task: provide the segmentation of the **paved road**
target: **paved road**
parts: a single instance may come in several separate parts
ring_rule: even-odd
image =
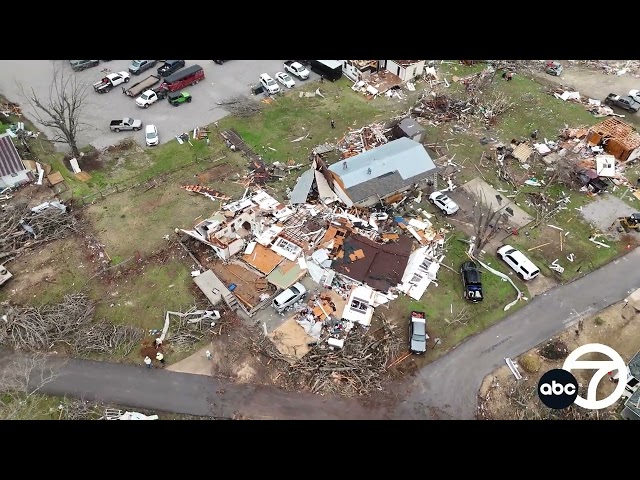
[[[640,249],[636,249],[627,255],[576,281],[556,288],[536,297],[525,307],[459,346],[436,361],[426,366],[417,377],[406,385],[407,393],[406,399],[391,416],[395,418],[412,419],[470,419],[475,417],[477,405],[477,393],[485,376],[504,364],[504,358],[514,358],[555,335],[579,320],[622,300],[630,293],[640,288]]]
[[[186,65],[200,64],[205,72],[205,80],[188,89],[194,99],[192,103],[173,107],[165,101],[158,102],[147,109],[137,107],[133,98],[123,95],[119,87],[106,94],[96,94],[90,86],[104,76],[102,70],[107,68],[114,72],[127,70],[131,60],[113,60],[75,74],[79,81],[88,84],[90,89],[82,119],[88,126],[79,135],[80,146],[91,144],[97,148],[103,148],[116,143],[126,136],[133,136],[144,146],[143,132],[111,132],[108,127],[110,120],[126,117],[140,118],[146,124],[155,124],[159,130],[161,142],[171,141],[175,135],[207,125],[229,114],[217,104],[238,96],[250,96],[250,86],[257,84],[259,75],[266,72],[273,76],[282,69],[283,60],[233,60],[219,66],[211,60],[186,60]],[[29,120],[34,120],[33,110],[20,95],[18,83],[23,85],[27,91],[32,87],[37,95],[47,99],[55,62],[61,65],[69,75],[73,75],[67,60],[0,60],[0,92],[10,100],[19,103]],[[155,67],[138,76],[133,76],[130,85],[155,73]],[[42,129],[48,137],[52,139],[52,131]],[[313,72],[308,82],[319,77]]]

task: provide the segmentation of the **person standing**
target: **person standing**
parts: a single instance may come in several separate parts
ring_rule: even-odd
[[[163,353],[159,351],[156,355],[156,360],[160,362],[161,366],[163,367],[165,366],[165,362]]]
[[[144,362],[147,368],[152,368],[152,361],[150,357],[148,356],[146,356],[144,360]]]
[[[334,129],[335,129],[335,122],[332,118],[331,123],[331,128]]]
[[[212,355],[210,351],[208,349],[205,354],[208,360],[212,360]]]

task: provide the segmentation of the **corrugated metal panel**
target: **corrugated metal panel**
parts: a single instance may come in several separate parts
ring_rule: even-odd
[[[306,203],[307,199],[312,187],[315,178],[313,169],[309,169],[302,174],[299,178],[291,194],[290,201],[291,205]]]
[[[20,172],[26,169],[10,137],[6,134],[0,137],[0,176],[5,176]]]

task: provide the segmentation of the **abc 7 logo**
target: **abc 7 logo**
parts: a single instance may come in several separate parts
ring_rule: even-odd
[[[586,409],[597,410],[606,408],[612,405],[621,398],[627,382],[619,381],[613,393],[603,400],[596,400],[597,389],[602,379],[611,371],[617,370],[621,372],[626,372],[627,367],[623,358],[614,350],[606,345],[598,344],[586,344],[575,350],[566,358],[562,369],[554,369],[547,372],[542,376],[538,384],[538,395],[543,404],[552,409],[566,409],[574,403]],[[578,396],[578,382],[570,370],[596,370],[589,383],[587,391],[587,399]],[[578,361],[579,358],[590,353],[601,353],[612,359],[608,361]]]

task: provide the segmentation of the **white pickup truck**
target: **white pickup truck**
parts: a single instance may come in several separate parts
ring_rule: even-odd
[[[106,93],[115,87],[124,83],[128,83],[130,79],[131,75],[130,73],[123,71],[122,72],[112,73],[108,74],[99,81],[93,84],[94,90],[98,93]]]
[[[166,90],[154,90],[150,89],[143,92],[136,100],[136,105],[142,108],[148,108],[152,104],[162,99],[166,98],[167,94]]]
[[[284,67],[285,71],[302,80],[308,80],[310,73],[301,63],[291,60],[284,62]]]

